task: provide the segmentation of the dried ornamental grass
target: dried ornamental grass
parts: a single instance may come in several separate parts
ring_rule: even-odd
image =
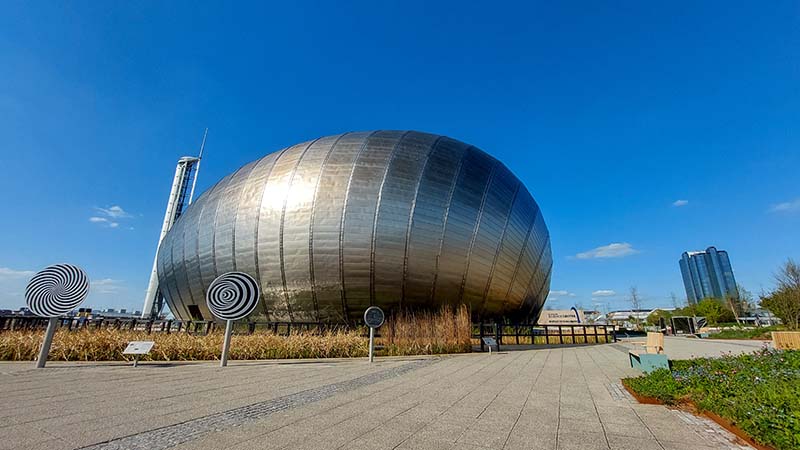
[[[133,359],[121,353],[130,341],[155,341],[152,353],[141,358],[143,360],[166,361],[215,360],[220,358],[223,336],[221,331],[202,336],[185,333],[153,333],[149,335],[142,331],[109,329],[68,331],[63,329],[56,332],[48,359],[66,361],[120,361]],[[471,328],[469,311],[465,306],[454,310],[444,308],[437,312],[401,313],[391,316],[379,331],[381,336],[377,342],[385,347],[377,354],[390,355],[406,355],[469,352],[471,348],[470,338]],[[361,357],[368,355],[368,343],[364,329],[317,332],[295,331],[286,336],[276,335],[269,331],[232,336],[230,355],[231,360]],[[36,359],[43,336],[43,331],[18,330],[0,333],[0,360],[13,361],[31,361]]]
[[[391,315],[384,326],[380,330],[381,337],[377,342],[384,345],[384,352],[388,355],[405,355],[471,352],[471,335],[472,325],[468,308],[463,305],[454,309],[443,307],[438,312],[414,312],[404,311]]]
[[[181,333],[154,333],[149,335],[144,332],[107,329],[106,330],[56,331],[49,355],[49,360],[76,361],[112,361],[129,360],[133,357],[121,354],[130,341],[155,341],[152,352],[140,359],[159,361],[215,360],[220,358],[223,336],[221,331],[203,336]],[[367,356],[368,342],[356,331],[323,333],[311,334],[293,333],[288,336],[279,336],[268,332],[233,336],[230,357],[243,360],[262,359],[351,357]],[[13,361],[30,361],[36,359],[43,337],[42,331],[14,331],[0,333],[0,360]]]

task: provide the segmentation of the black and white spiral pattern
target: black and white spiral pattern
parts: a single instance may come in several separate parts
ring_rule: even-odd
[[[48,267],[37,273],[29,282],[25,292],[27,305],[36,315],[44,317],[58,317],[72,310],[84,301],[89,291],[89,280],[87,274],[80,268],[70,264],[57,264]]]
[[[237,320],[247,316],[256,308],[260,294],[259,286],[256,281],[248,274],[241,272],[228,272],[217,277],[210,285],[206,294],[206,302],[211,311],[217,318],[225,320]]]

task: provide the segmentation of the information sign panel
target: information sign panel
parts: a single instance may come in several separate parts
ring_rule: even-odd
[[[371,306],[365,311],[364,318],[365,323],[371,328],[378,328],[383,325],[385,321],[385,317],[384,313],[381,308],[375,306]]]
[[[123,354],[142,355],[148,354],[154,346],[154,341],[131,341],[128,345],[123,352]]]

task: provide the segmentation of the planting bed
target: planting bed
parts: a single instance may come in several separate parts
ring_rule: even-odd
[[[719,358],[705,358],[681,361],[673,361],[671,370],[661,369],[644,376],[622,380],[623,384],[641,401],[696,408],[727,428],[745,435],[764,448],[783,450],[800,449],[800,351],[778,351],[766,348],[751,354],[737,355],[724,355]]]

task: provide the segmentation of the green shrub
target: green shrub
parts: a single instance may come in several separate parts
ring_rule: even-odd
[[[623,380],[625,384],[638,394],[655,398],[667,404],[673,404],[690,399],[700,410],[712,412],[727,419],[759,442],[783,450],[800,448],[800,351],[779,351],[766,348],[756,353],[740,355],[726,355],[720,358],[705,358],[686,361],[674,361],[671,370],[662,369],[640,377]]]

